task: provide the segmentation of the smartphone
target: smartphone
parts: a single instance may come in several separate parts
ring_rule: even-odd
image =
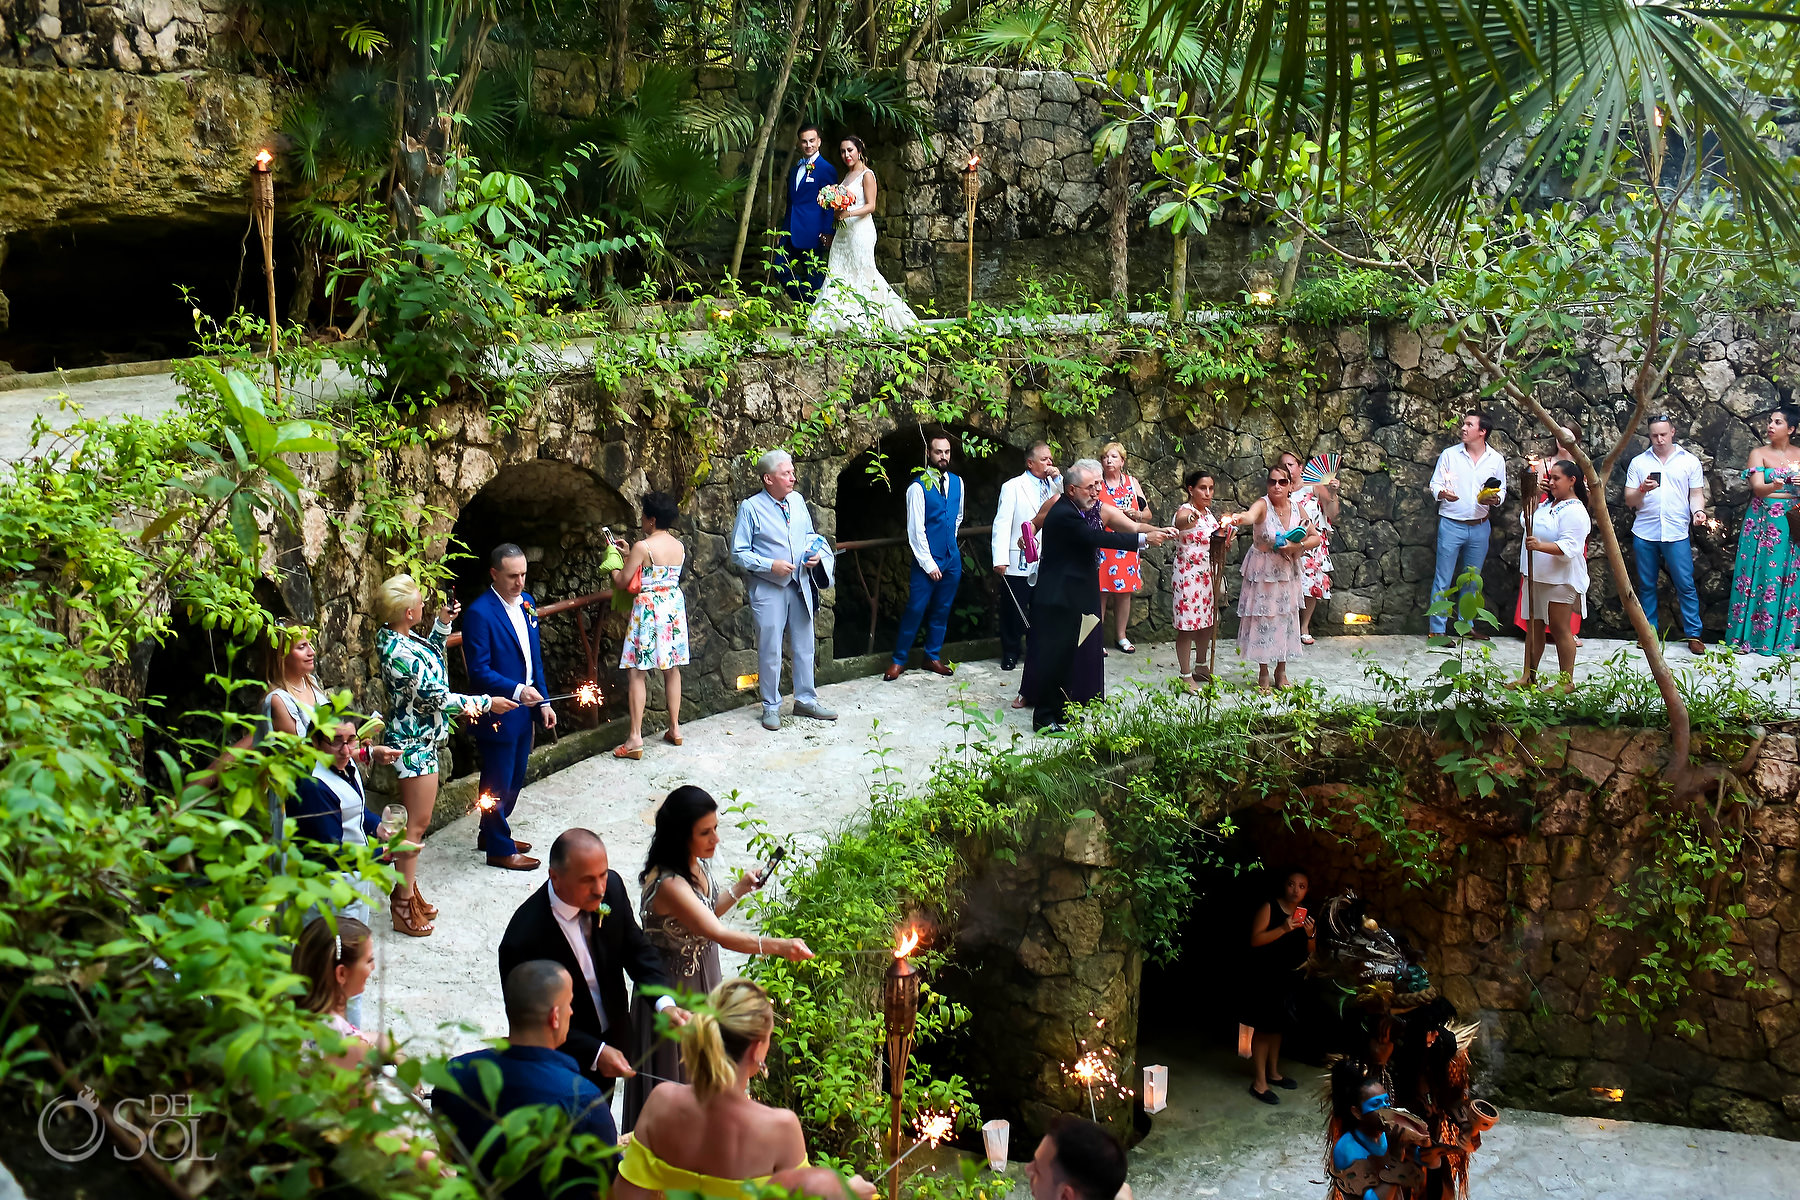
[[[1303,906],[1297,906],[1294,910],[1293,915],[1297,924],[1304,925],[1307,918],[1308,910]]]
[[[762,870],[758,873],[757,880],[758,887],[762,886],[773,873],[776,867],[785,857],[787,850],[785,845],[779,845],[775,849]]]
[[[1648,473],[1646,477],[1647,482],[1652,482],[1660,486],[1662,479],[1662,471]]]
[[[1502,487],[1502,480],[1497,477],[1489,477],[1484,483],[1481,490],[1494,490]]]

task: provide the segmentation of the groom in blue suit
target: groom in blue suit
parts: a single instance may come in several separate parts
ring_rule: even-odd
[[[788,179],[787,244],[781,256],[781,274],[786,288],[797,302],[812,300],[822,286],[826,275],[826,259],[837,215],[818,206],[817,199],[821,187],[839,182],[835,169],[821,153],[822,138],[817,126],[803,125],[798,133],[800,160]]]
[[[557,715],[543,697],[548,692],[533,598],[524,591],[528,563],[521,547],[504,542],[490,554],[491,589],[473,600],[465,611],[462,647],[471,691],[510,698],[520,706],[503,715],[482,717],[471,728],[481,754],[480,791],[487,803],[482,804],[477,849],[486,853],[489,866],[522,871],[535,869],[540,862],[525,855],[532,845],[513,839],[508,821],[524,784],[536,721],[553,730]]]

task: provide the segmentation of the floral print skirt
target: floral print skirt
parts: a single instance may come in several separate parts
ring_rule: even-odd
[[[1794,502],[1774,498],[1753,500],[1740,531],[1726,636],[1729,645],[1770,656],[1793,652],[1796,648],[1796,630],[1800,628],[1800,585],[1795,577],[1800,570],[1788,529],[1787,512]]]
[[[687,664],[690,660],[685,598],[679,586],[680,565],[649,564],[643,570],[641,588],[632,608],[622,647],[620,664],[621,669],[664,670]]]

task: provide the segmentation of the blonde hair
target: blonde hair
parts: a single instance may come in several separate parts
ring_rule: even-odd
[[[377,589],[376,600],[377,615],[383,623],[395,621],[415,599],[423,596],[419,584],[408,574],[398,574],[384,581]]]
[[[1119,454],[1121,461],[1121,471],[1125,471],[1128,461],[1128,457],[1125,449],[1121,443],[1114,441],[1104,445],[1098,457],[1102,463],[1108,454],[1115,451]]]
[[[698,1099],[703,1102],[734,1087],[738,1063],[753,1044],[769,1036],[773,1028],[774,1009],[766,991],[757,983],[740,977],[724,981],[707,996],[707,1011],[697,1012],[681,1032],[681,1061]]]

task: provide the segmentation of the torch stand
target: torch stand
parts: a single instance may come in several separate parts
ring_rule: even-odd
[[[279,352],[279,329],[273,261],[273,222],[275,208],[271,165],[266,152],[257,156],[251,175],[251,209],[259,232],[264,261],[269,317],[269,354],[275,399],[280,400],[279,367],[276,360]]]
[[[1526,494],[1524,519],[1526,547],[1523,556],[1525,564],[1525,595],[1522,609],[1526,622],[1527,644],[1526,665],[1522,676],[1527,689],[1536,684],[1536,665],[1532,660],[1531,654],[1534,620],[1533,574],[1534,556],[1527,545],[1533,536],[1535,509],[1541,497],[1542,479],[1541,473],[1527,469],[1522,490]],[[1540,657],[1547,647],[1545,643],[1549,640],[1547,616],[1537,648]]]
[[[891,1165],[887,1194],[891,1199],[898,1195],[902,1105],[905,1082],[916,1026],[919,992],[919,977],[905,957],[895,959],[885,975],[883,986],[883,1003],[890,1112],[887,1148]]]
[[[973,278],[975,259],[975,219],[979,190],[978,160],[972,158],[964,174],[963,191],[966,204],[967,245],[968,253],[967,298],[966,313],[972,314],[973,300]]]

